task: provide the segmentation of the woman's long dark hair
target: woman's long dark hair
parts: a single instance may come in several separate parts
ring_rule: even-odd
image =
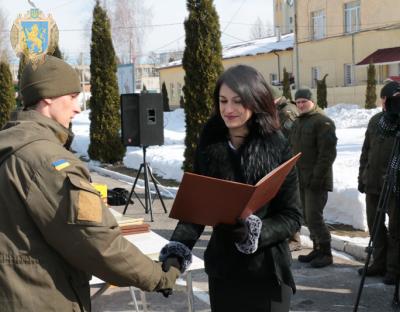
[[[254,113],[248,123],[250,134],[255,132],[264,136],[276,131],[280,128],[280,125],[278,116],[271,90],[265,80],[261,73],[252,67],[245,65],[236,65],[228,69],[221,75],[217,81],[214,93],[214,114],[220,118],[223,123],[220,113],[219,106],[219,94],[222,83],[223,84],[227,85],[230,89],[240,96],[243,106],[251,110]]]

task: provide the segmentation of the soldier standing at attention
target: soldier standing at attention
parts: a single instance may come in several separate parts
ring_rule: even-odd
[[[295,101],[300,113],[294,124],[290,137],[290,140],[294,154],[301,152],[302,155],[297,163],[297,167],[299,175],[300,189],[300,193],[303,206],[303,215],[310,232],[310,237],[313,242],[313,250],[307,255],[300,255],[297,259],[301,262],[310,263],[312,267],[319,268],[332,264],[333,260],[331,252],[331,235],[324,221],[323,212],[325,206],[328,198],[328,191],[332,191],[333,187],[333,179],[332,166],[336,156],[336,146],[337,140],[334,122],[326,116],[313,100],[311,90],[307,89],[299,89],[295,94]]]
[[[123,237],[115,219],[109,210],[103,203],[98,192],[92,187],[88,170],[80,160],[67,150],[66,143],[72,135],[68,128],[70,120],[81,111],[77,100],[80,92],[80,81],[74,69],[62,60],[51,56],[46,56],[42,63],[34,67],[29,63],[23,71],[20,86],[25,110],[16,112],[0,133],[0,299],[1,311],[91,311],[89,279],[94,275],[116,286],[135,286],[147,291],[161,291],[168,295],[180,273],[174,266],[164,273],[160,265],[143,254]]]

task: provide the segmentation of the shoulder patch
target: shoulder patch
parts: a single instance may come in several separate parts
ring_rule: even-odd
[[[66,168],[70,166],[70,164],[67,160],[63,159],[61,159],[56,161],[51,164],[54,169],[58,171],[59,171]]]
[[[90,192],[84,191],[79,191],[78,204],[78,212],[77,219],[81,221],[100,222],[102,221],[102,207],[101,202],[99,196]]]

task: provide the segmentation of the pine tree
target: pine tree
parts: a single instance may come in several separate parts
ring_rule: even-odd
[[[12,76],[8,62],[4,59],[0,61],[0,130],[4,126],[9,119],[11,111],[15,109],[16,105],[15,96],[15,91]]]
[[[367,69],[367,82],[366,93],[365,108],[367,109],[371,109],[376,108],[376,102],[377,98],[376,91],[376,78],[375,80],[376,73],[374,64],[370,63]]]
[[[183,91],[185,96],[185,112],[186,130],[184,160],[183,167],[184,171],[193,171],[193,164],[195,151],[201,130],[204,124],[209,117],[213,106],[213,93],[216,81],[223,70],[222,61],[222,49],[220,41],[220,33],[219,20],[212,0],[187,0],[187,8],[189,12],[188,18],[184,22],[186,36],[184,53],[182,63],[185,74]]]
[[[147,88],[145,84],[143,84],[143,87],[141,93],[148,93],[148,92]]]
[[[163,110],[166,112],[170,111],[169,100],[167,89],[165,83],[166,82],[163,82],[161,91],[163,100]]]
[[[283,69],[283,91],[282,95],[287,99],[292,100],[292,97],[290,85],[290,79],[288,71],[287,73],[285,66]]]
[[[326,79],[328,75],[329,74],[325,74],[323,78],[321,80],[317,80],[316,78],[317,88],[317,105],[321,108],[323,109],[328,107],[327,96],[327,92]]]
[[[91,91],[90,106],[91,110],[90,115],[90,143],[88,153],[90,158],[96,160],[109,163],[114,163],[122,160],[125,153],[125,148],[122,143],[120,133],[121,123],[119,109],[119,97],[117,80],[116,75],[117,70],[115,52],[112,44],[109,19],[106,12],[100,5],[98,0],[97,0],[93,12],[90,73],[91,71]]]
[[[179,106],[180,108],[184,108],[185,107],[185,103],[184,98],[181,94],[180,99]]]

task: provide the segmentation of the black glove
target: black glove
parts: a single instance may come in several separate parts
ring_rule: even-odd
[[[160,293],[166,298],[168,298],[171,294],[172,296],[173,290],[171,289],[163,289],[156,291]]]
[[[180,272],[182,267],[181,263],[181,259],[175,256],[170,256],[172,257],[168,257],[162,264],[162,270],[165,272],[169,271],[170,267],[172,266],[176,268],[177,268]]]
[[[249,234],[249,230],[244,220],[238,218],[236,223],[232,225],[230,224],[218,224],[217,227],[222,230],[226,232],[230,232],[230,234],[232,238],[235,243],[242,243],[247,240]]]
[[[177,268],[173,267],[170,267],[170,269],[166,271],[164,271],[163,266],[164,264],[159,263],[157,264],[162,266],[161,267],[164,272],[159,284],[157,287],[159,289],[155,290],[160,293],[162,293],[163,296],[167,298],[169,296],[173,293],[173,287],[176,281],[180,274],[180,272]]]

